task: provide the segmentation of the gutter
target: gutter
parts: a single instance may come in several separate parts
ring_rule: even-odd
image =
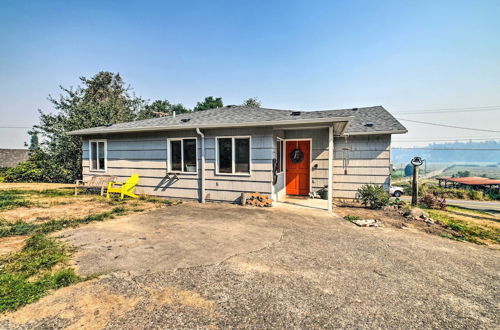
[[[200,201],[201,203],[205,203],[205,136],[198,127],[197,129],[196,127],[196,133],[200,135],[201,139],[202,150],[201,153],[201,194]]]
[[[116,128],[118,129],[109,128],[77,130],[68,132],[67,135],[86,135],[103,134],[114,133],[137,132],[148,132],[155,131],[176,130],[190,129],[215,128],[224,128],[247,127],[261,127],[265,126],[288,125],[313,124],[320,123],[327,123],[345,121],[350,121],[355,117],[349,116],[345,117],[335,117],[311,119],[287,120],[240,123],[214,124],[188,125],[174,125],[150,127],[124,128]]]

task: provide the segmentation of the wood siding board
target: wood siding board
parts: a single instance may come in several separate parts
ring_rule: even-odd
[[[243,189],[249,192],[260,191],[270,195],[272,188],[272,159],[275,152],[275,142],[277,136],[288,139],[298,138],[312,138],[312,166],[317,165],[311,172],[312,180],[311,191],[321,190],[327,183],[328,167],[328,128],[295,130],[274,130],[267,128],[250,128],[210,129],[204,130],[206,150],[206,170],[207,200],[216,201],[236,201]],[[201,156],[201,141],[194,130],[181,131],[116,134],[110,134],[96,138],[108,140],[108,175],[115,175],[124,180],[132,174],[137,172],[141,177],[141,183],[146,185],[140,189],[145,189],[153,195],[174,198],[198,199],[199,174],[178,174],[179,180],[171,184],[165,191],[158,189],[158,185],[165,177],[167,165],[167,138],[188,137],[198,138],[198,160]],[[352,136],[348,138],[347,144],[351,149],[349,157],[348,175],[344,175],[344,169],[342,165],[342,149],[346,144],[344,138],[334,138],[333,187],[335,198],[354,197],[358,186],[366,183],[389,184],[390,164],[390,135]],[[229,175],[215,175],[215,136],[244,136],[251,135],[252,171],[251,176]],[[88,137],[82,141],[83,154],[82,167],[84,175],[90,175],[88,157],[88,140],[94,137]]]

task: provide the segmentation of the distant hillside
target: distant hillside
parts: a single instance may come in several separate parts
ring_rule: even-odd
[[[401,149],[393,148],[392,153],[392,160],[393,164],[404,163],[408,163],[413,157],[418,156],[422,157],[429,162],[438,163],[450,163],[461,162],[476,163],[483,162],[500,163],[500,142],[493,140],[494,141],[476,142],[461,142],[439,143],[433,143],[426,146],[421,149],[417,148],[413,149]],[[457,149],[455,150],[441,150],[443,149]],[[463,149],[476,149],[474,150],[461,150]]]

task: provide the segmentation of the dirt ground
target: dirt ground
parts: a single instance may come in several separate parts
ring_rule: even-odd
[[[348,215],[353,216],[357,216],[363,219],[376,219],[381,221],[383,226],[388,226],[401,229],[406,229],[412,231],[419,231],[439,236],[447,235],[452,237],[456,235],[456,232],[437,221],[434,223],[427,223],[422,220],[416,220],[411,218],[407,218],[402,215],[403,211],[390,207],[380,210],[372,210],[361,207],[360,205],[347,204],[335,209],[335,213],[343,218]],[[451,216],[459,220],[462,220],[469,224],[498,231],[500,228],[500,217],[495,214],[480,213],[451,207],[449,207],[444,211],[438,211]],[[500,250],[500,246],[496,241],[490,240],[485,240],[477,239],[492,248]]]
[[[381,221],[382,225],[400,229],[404,229],[415,232],[419,231],[435,235],[446,234],[450,234],[454,233],[451,229],[447,229],[438,224],[425,223],[424,221],[409,220],[399,213],[398,210],[389,209],[381,210],[372,210],[361,207],[351,206],[344,206],[335,208],[335,213],[341,217],[349,215],[353,216],[357,216],[363,219],[372,219],[374,218]]]
[[[41,328],[97,328],[118,329],[211,328],[448,328],[494,329],[500,324],[500,299],[498,292],[500,263],[498,251],[469,243],[457,242],[418,231],[390,225],[379,228],[360,228],[347,221],[322,211],[307,210],[291,206],[282,206],[265,209],[245,208],[233,205],[184,203],[166,208],[97,223],[59,233],[66,241],[80,247],[73,260],[80,273],[106,272],[96,279],[61,289],[39,301],[3,316],[0,321],[0,328],[14,329]]]

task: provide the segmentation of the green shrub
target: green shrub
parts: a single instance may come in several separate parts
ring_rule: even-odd
[[[484,195],[483,191],[470,189],[467,192],[467,197],[472,200],[483,200],[485,196]]]
[[[7,169],[5,172],[4,180],[7,182],[34,182],[43,181],[43,174],[41,169],[33,162],[29,161],[24,162],[20,163],[15,167]]]
[[[500,200],[500,194],[496,194],[498,193],[491,191],[486,194],[488,195],[486,195],[489,200]]]
[[[350,215],[346,215],[345,217],[344,215],[344,219],[348,221],[362,220],[361,219],[361,218],[357,216]]]
[[[47,153],[40,149],[31,151],[29,160],[21,163],[16,166],[5,171],[4,180],[7,182],[52,182],[59,183],[74,182],[75,173],[71,172],[62,165],[63,162],[56,160]]]
[[[373,185],[367,184],[359,188],[358,192],[360,196],[361,203],[366,207],[373,209],[379,209],[383,206],[388,205],[390,200],[390,194],[386,191],[384,189],[381,185]]]
[[[419,204],[423,205],[425,208],[432,209],[439,209],[444,210],[446,207],[446,202],[444,198],[442,199],[437,198],[435,195],[431,194],[427,194],[425,195],[419,199]]]

